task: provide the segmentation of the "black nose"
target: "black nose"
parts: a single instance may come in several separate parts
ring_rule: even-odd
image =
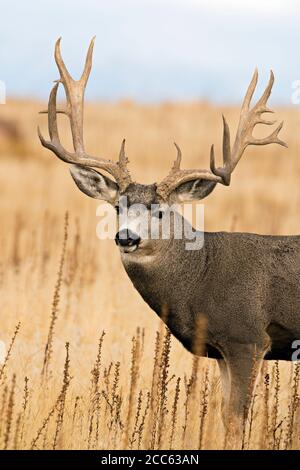
[[[117,245],[125,247],[127,246],[131,246],[138,245],[140,241],[140,237],[135,233],[128,229],[123,229],[117,233],[115,237],[115,241]]]

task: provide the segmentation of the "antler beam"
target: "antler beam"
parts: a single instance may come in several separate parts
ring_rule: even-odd
[[[42,135],[38,127],[38,134],[42,145],[50,150],[59,158],[67,163],[76,164],[103,169],[112,175],[118,183],[121,191],[124,191],[132,181],[127,166],[128,161],[125,154],[125,139],[122,143],[118,161],[116,162],[106,159],[89,156],[85,151],[83,137],[83,125],[84,95],[92,64],[92,58],[94,42],[94,37],[89,46],[86,58],[84,70],[79,80],[74,80],[69,73],[61,56],[60,45],[61,37],[56,41],[55,50],[55,59],[60,75],[60,79],[56,81],[51,91],[49,98],[47,111],[41,111],[48,114],[48,126],[50,141],[46,140]],[[67,115],[70,122],[74,152],[67,151],[62,145],[60,141],[57,122],[57,113],[63,113]],[[67,101],[67,108],[65,111],[57,110],[57,92],[60,83],[64,85]]]

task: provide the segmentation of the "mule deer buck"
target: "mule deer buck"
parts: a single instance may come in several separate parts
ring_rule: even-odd
[[[134,210],[128,216],[126,225],[120,227],[115,239],[120,251],[122,262],[134,286],[153,310],[160,316],[166,307],[168,315],[165,320],[172,333],[189,351],[193,351],[197,321],[200,315],[205,318],[206,331],[203,355],[215,359],[219,362],[223,394],[222,413],[225,427],[241,432],[245,413],[248,406],[251,385],[263,359],[276,359],[291,360],[291,342],[296,338],[300,338],[300,236],[271,236],[248,233],[204,232],[204,246],[198,250],[186,250],[185,238],[178,239],[171,235],[169,239],[145,237],[138,231],[140,212]],[[282,123],[266,138],[254,138],[253,131],[257,124],[271,125],[275,122],[264,120],[262,114],[273,112],[266,106],[275,80],[272,71],[267,87],[260,98],[252,108],[251,103],[259,75],[255,71],[242,105],[236,137],[232,146],[228,124],[223,116],[223,167],[216,167],[214,147],[210,150],[210,169],[181,169],[181,152],[177,146],[177,158],[169,174],[158,184],[143,185],[133,182],[128,169],[123,140],[118,162],[90,156],[85,151],[83,136],[83,118],[84,94],[92,64],[93,39],[89,47],[84,70],[80,79],[76,81],[70,75],[62,59],[59,38],[55,47],[55,58],[60,76],[51,91],[47,111],[50,140],[45,140],[38,129],[41,144],[70,165],[71,174],[78,188],[90,197],[104,200],[111,204],[120,212],[136,204],[142,204],[149,224],[154,219],[159,223],[172,204],[202,199],[208,196],[218,184],[229,186],[232,173],[247,147],[251,145],[286,144],[278,137]],[[74,152],[67,151],[61,144],[58,131],[57,114],[62,112],[67,115],[70,121]],[[61,82],[64,87],[67,99],[67,108],[64,112],[56,108],[57,90]],[[171,214],[173,222],[182,218],[178,211]],[[114,179],[96,171],[92,167],[103,170],[111,175]],[[155,212],[151,211],[151,204],[159,208]]]

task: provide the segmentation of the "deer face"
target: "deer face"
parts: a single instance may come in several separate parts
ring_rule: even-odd
[[[146,185],[135,183],[130,183],[125,191],[121,192],[118,184],[107,176],[92,169],[72,164],[71,174],[78,188],[88,196],[108,202],[115,208],[118,222],[118,230],[115,237],[115,241],[122,254],[147,255],[152,255],[164,248],[170,238],[174,237],[174,226],[181,216],[173,208],[173,204],[205,198],[213,189],[216,183],[198,179],[184,183],[171,192],[167,201],[163,201],[157,190],[157,184]]]
[[[144,185],[131,183],[123,195],[119,195],[118,201],[115,206],[118,216],[118,231],[115,238],[116,243],[123,254],[135,253],[135,255],[146,254],[152,254],[155,250],[155,241],[151,239],[151,227],[153,224],[153,217],[157,217],[157,221],[160,213],[164,210],[160,205],[156,192],[156,185]]]

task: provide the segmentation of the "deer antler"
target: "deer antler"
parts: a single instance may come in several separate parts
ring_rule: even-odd
[[[283,124],[283,121],[269,136],[260,139],[253,137],[252,133],[257,124],[273,125],[276,121],[270,121],[262,119],[262,114],[274,112],[267,107],[267,101],[271,93],[274,80],[274,75],[271,70],[269,83],[261,97],[251,110],[250,105],[257,83],[258,77],[257,69],[255,71],[242,104],[238,127],[234,143],[232,149],[230,142],[230,131],[225,117],[223,115],[223,166],[217,169],[215,165],[215,160],[214,145],[211,146],[210,157],[210,170],[197,169],[191,170],[184,170],[180,169],[181,157],[181,151],[175,143],[177,150],[177,158],[170,172],[157,187],[158,194],[165,200],[174,189],[183,183],[195,179],[203,179],[229,186],[231,175],[247,146],[252,145],[265,145],[275,143],[286,147],[287,146],[278,136]]]
[[[74,80],[69,73],[61,56],[60,45],[61,37],[56,42],[55,49],[55,59],[60,75],[60,79],[56,81],[50,93],[47,111],[40,112],[48,114],[48,125],[50,141],[45,140],[38,127],[38,135],[43,146],[54,152],[57,157],[68,163],[99,168],[104,170],[113,175],[119,186],[122,193],[131,182],[131,178],[127,166],[128,161],[125,154],[125,139],[122,143],[118,162],[114,162],[110,160],[101,158],[93,157],[86,154],[83,139],[83,121],[84,95],[92,64],[92,56],[95,37],[92,39],[87,53],[84,70],[79,80]],[[70,121],[74,153],[67,151],[61,144],[59,137],[57,121],[57,113],[63,113],[67,115]],[[56,108],[57,91],[60,83],[64,85],[67,101],[67,109],[63,111]]]

